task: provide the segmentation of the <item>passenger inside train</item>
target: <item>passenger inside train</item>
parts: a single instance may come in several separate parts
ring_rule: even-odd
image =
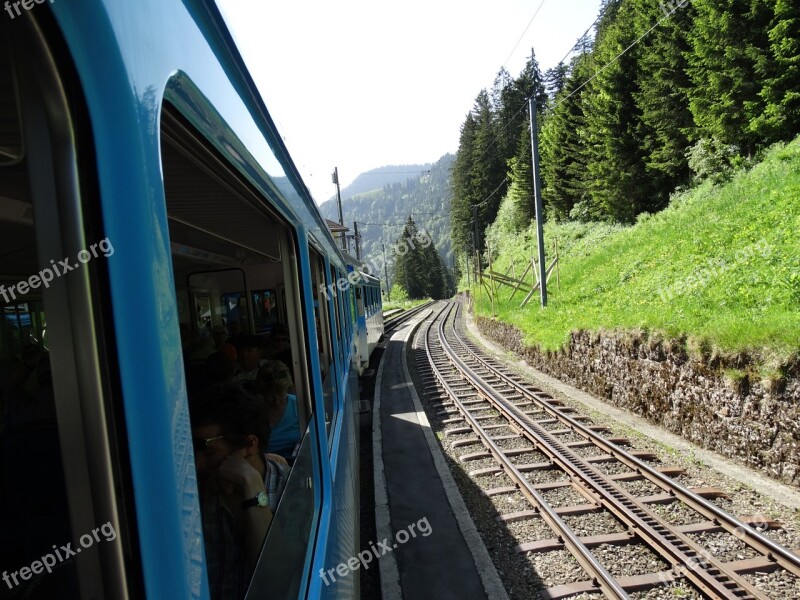
[[[237,370],[233,378],[236,381],[252,381],[257,378],[259,369],[267,362],[262,356],[262,349],[265,343],[265,339],[257,335],[247,335],[242,337],[237,350],[239,360],[238,361]]]
[[[300,438],[299,421],[296,396],[290,393],[293,388],[293,383],[288,369],[283,362],[276,360],[267,360],[259,370],[254,384],[254,389],[264,400],[267,408],[271,430],[270,440],[266,450],[280,455],[292,462],[297,444]]]
[[[282,458],[265,452],[270,438],[269,417],[263,400],[236,384],[224,384],[193,400],[191,409],[194,451],[201,499],[205,553],[212,599],[243,598],[247,588],[276,508],[287,483],[289,466]]]
[[[220,428],[195,431],[195,439],[212,440],[198,459],[198,469],[209,471],[205,452],[214,454],[229,443],[236,453],[255,457],[263,448],[294,458],[291,470],[276,457],[285,499],[275,492],[268,503],[274,520],[265,541],[262,527],[258,542],[243,550],[245,557],[264,555],[255,572],[286,597],[298,592],[316,517],[315,490],[306,484],[315,475],[313,451],[307,430],[312,415],[310,362],[320,360],[327,427],[337,417],[332,378],[335,352],[342,352],[330,323],[341,327],[339,314],[331,318],[328,302],[319,294],[304,300],[297,257],[298,239],[286,219],[213,151],[205,140],[167,107],[163,121],[163,170],[174,290],[177,313],[167,301],[163,313],[149,315],[144,327],[157,328],[168,349],[183,350],[186,388],[192,396],[234,375],[226,346],[256,336],[258,353],[254,377],[264,356],[280,356],[286,367],[280,380],[294,385],[291,396],[283,382],[269,398],[276,436],[268,447],[267,436],[246,432],[261,441],[244,443]],[[30,286],[22,295],[19,285],[67,254],[46,247],[54,229],[48,205],[34,205],[29,168],[31,163],[9,144],[0,153],[0,169],[0,336],[0,565],[19,569],[50,551],[53,545],[73,541],[102,520],[88,510],[104,491],[92,489],[92,477],[102,472],[117,508],[116,522],[126,562],[136,564],[136,506],[132,492],[125,409],[138,401],[126,396],[119,379],[121,356],[114,344],[114,299],[105,287],[108,275],[102,254],[65,275],[48,289]],[[30,598],[77,597],[78,571],[100,573],[98,551],[61,562],[52,574],[38,579],[24,591]],[[306,241],[315,290],[327,280],[324,254]],[[104,237],[101,212],[95,209],[83,222],[86,246]],[[215,424],[192,404],[189,417],[206,427]],[[307,323],[302,308],[305,302],[314,304],[314,319]],[[83,289],[90,300],[71,304],[69,299]],[[320,351],[312,356],[305,341],[316,337]],[[227,332],[221,354],[213,333]],[[243,509],[233,506],[234,529]],[[79,518],[87,521],[75,532],[72,523]],[[97,197],[84,199],[87,206],[96,208]],[[0,583],[0,597],[12,591]],[[111,450],[98,459],[106,444]]]

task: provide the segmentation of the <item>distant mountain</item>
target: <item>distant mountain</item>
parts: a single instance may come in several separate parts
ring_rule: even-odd
[[[450,234],[450,202],[451,198],[450,169],[455,157],[447,153],[434,164],[384,166],[359,175],[352,184],[342,190],[342,198],[344,221],[346,226],[353,230],[353,221],[357,221],[361,237],[362,259],[368,261],[383,254],[382,243],[386,244],[388,252],[402,232],[405,221],[411,215],[420,230],[427,230],[446,266],[452,267],[452,256]],[[324,217],[338,222],[338,210],[335,198],[320,204],[320,211]]]
[[[416,178],[431,169],[431,163],[416,165],[395,165],[383,166],[360,174],[352,183],[341,190],[343,199],[352,197],[373,191],[382,189],[384,186],[396,183],[402,183],[411,178]],[[334,194],[328,201],[335,200]]]

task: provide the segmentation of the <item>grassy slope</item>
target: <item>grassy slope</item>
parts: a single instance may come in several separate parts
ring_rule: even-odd
[[[509,303],[510,288],[500,287],[498,317],[522,328],[527,342],[551,350],[562,346],[573,329],[641,329],[675,338],[687,335],[691,346],[716,349],[725,352],[751,351],[771,371],[800,349],[800,139],[785,147],[773,150],[764,162],[723,186],[704,185],[676,197],[669,208],[626,228],[597,224],[548,225],[545,235],[549,247],[556,235],[561,246],[560,289],[555,286],[555,276],[550,280],[548,309],[541,310],[536,299],[521,310],[519,293]],[[520,244],[498,260],[494,270],[505,272],[511,255],[523,256],[531,251]],[[488,314],[491,308],[484,293],[478,303],[480,313]]]

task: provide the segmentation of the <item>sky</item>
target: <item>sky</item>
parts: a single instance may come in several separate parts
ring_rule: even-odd
[[[217,0],[251,73],[303,179],[318,204],[336,194],[330,175],[337,166],[342,188],[361,173],[382,166],[434,162],[445,154],[457,151],[460,127],[482,88],[490,89],[502,65],[514,78],[521,72],[532,47],[543,71],[557,64],[595,19],[600,9],[600,0],[484,0],[409,0],[395,4],[373,0],[296,0],[278,3],[261,0]]]

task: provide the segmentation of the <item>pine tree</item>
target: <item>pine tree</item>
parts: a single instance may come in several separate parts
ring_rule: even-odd
[[[717,140],[723,144],[735,145],[742,155],[751,156],[758,148],[763,140],[756,127],[749,127],[765,109],[765,102],[761,94],[761,83],[758,70],[769,47],[768,31],[772,12],[764,0],[696,0],[693,4],[697,15],[688,33],[692,51],[688,53],[689,65],[688,72],[693,84],[689,91],[690,107],[698,130],[698,137]]]
[[[419,299],[429,297],[436,299],[446,298],[447,291],[445,270],[440,257],[433,243],[424,244],[420,242],[419,230],[410,215],[404,226],[403,231],[393,247],[396,260],[393,271],[393,277],[394,285],[402,288],[409,299]]]
[[[474,149],[476,130],[476,124],[473,116],[470,112],[461,128],[461,132],[458,151],[453,165],[451,177],[452,192],[451,209],[451,237],[454,250],[458,253],[472,252],[472,214],[471,205],[474,201],[472,181],[473,166],[475,154]]]
[[[505,160],[500,154],[500,149],[496,143],[497,137],[497,128],[487,93],[484,89],[477,97],[473,111],[476,125],[471,176],[471,208],[475,207],[473,214],[477,216],[477,232],[482,232],[488,224],[493,221],[507,185],[505,169]],[[478,249],[482,250],[484,246],[483,236],[479,235]]]
[[[561,62],[560,64],[547,70],[544,75],[544,79],[546,91],[549,98],[552,102],[561,93],[565,86],[569,75],[569,66]]]
[[[591,55],[587,53],[578,56],[571,61],[570,71],[561,94],[556,97],[555,105],[549,113],[543,125],[540,140],[541,171],[543,200],[553,215],[560,220],[568,218],[573,207],[587,197],[586,177],[587,149],[582,137],[585,126],[582,97],[586,88],[579,88],[591,75]]]
[[[765,82],[760,94],[765,104],[764,113],[756,117],[752,124],[752,128],[759,138],[766,143],[791,140],[800,133],[800,90],[797,85],[800,80],[800,5],[794,0],[774,0],[773,15],[768,32],[770,51],[757,67],[757,71]]]
[[[607,218],[623,222],[632,222],[639,213],[656,210],[662,207],[653,181],[647,178],[647,169],[643,155],[642,114],[634,99],[640,90],[636,76],[642,48],[638,44],[624,52],[643,32],[637,26],[637,8],[633,1],[610,7],[603,17],[593,53],[596,64],[602,66],[584,94],[588,151],[588,170],[592,203]]]
[[[517,155],[509,161],[509,169],[511,182],[507,192],[514,207],[512,222],[515,231],[519,232],[527,228],[530,223],[535,217],[535,206],[534,187],[530,137],[529,130],[521,130],[518,142]]]
[[[694,8],[691,4],[678,8],[664,21],[661,8],[648,0],[640,0],[638,13],[643,20],[641,29],[661,20],[661,24],[641,42],[642,48],[637,71],[640,87],[635,99],[641,113],[642,127],[640,133],[646,158],[647,178],[653,182],[652,188],[655,196],[652,208],[659,209],[667,204],[670,192],[677,186],[688,184],[691,174],[686,156],[688,148],[696,141],[696,131],[692,114],[689,108],[689,96],[691,84],[687,71],[688,66],[687,55],[690,50],[687,32],[691,29],[695,16]]]

